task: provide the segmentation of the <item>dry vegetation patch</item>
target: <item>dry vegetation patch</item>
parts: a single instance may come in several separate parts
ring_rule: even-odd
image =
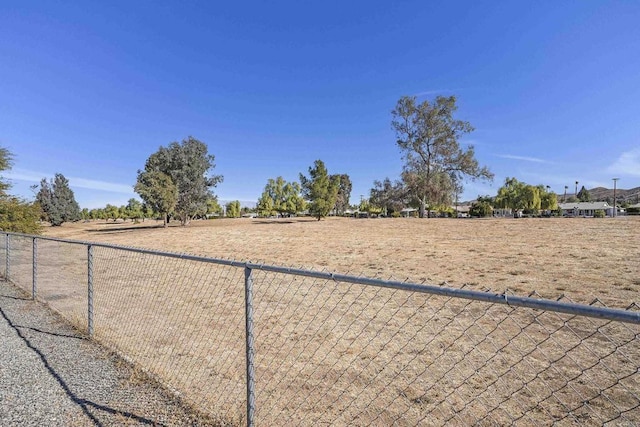
[[[69,224],[45,229],[47,236],[93,241],[270,264],[328,270],[335,272],[438,284],[446,283],[455,287],[466,286],[525,294],[535,291],[546,297],[556,298],[563,294],[576,301],[591,302],[595,297],[612,306],[625,307],[637,298],[640,287],[640,217],[623,217],[614,219],[574,218],[457,220],[451,219],[368,219],[330,218],[319,222],[309,218],[279,219],[229,219],[192,222],[188,227],[174,226],[163,230],[155,220],[138,224],[94,222]]]
[[[548,424],[552,422],[598,425],[611,421],[640,422],[640,352],[637,326],[423,294],[257,271],[254,275],[257,418],[261,424],[415,425],[428,421],[433,424]],[[319,222],[306,218],[276,220],[254,219],[195,221],[189,226],[164,229],[153,220],[141,224],[92,222],[47,229],[48,236],[162,250],[368,276],[527,294],[536,290],[541,296],[590,303],[596,298],[611,307],[624,308],[637,299],[640,245],[640,217],[611,219],[363,219],[331,218]],[[97,339],[125,354],[204,411],[232,423],[244,423],[244,270],[239,268],[94,247],[95,322]],[[43,241],[39,245],[39,295],[53,307],[79,323],[86,322],[86,247]],[[30,282],[29,240],[23,241],[24,263],[12,266],[15,276],[22,274],[27,288]]]

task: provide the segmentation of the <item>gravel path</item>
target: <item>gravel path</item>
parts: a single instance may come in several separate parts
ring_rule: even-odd
[[[117,357],[84,337],[41,303],[32,301],[19,290],[5,282],[0,282],[0,426],[32,426],[55,425],[78,426],[151,425],[184,426],[215,425],[211,420],[207,420],[182,406],[179,401]]]

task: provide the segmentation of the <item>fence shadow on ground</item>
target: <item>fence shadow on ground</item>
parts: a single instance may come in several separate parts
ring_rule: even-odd
[[[58,383],[64,392],[73,403],[79,407],[90,422],[96,426],[103,426],[99,414],[94,414],[91,409],[122,417],[146,425],[158,425],[156,421],[128,412],[115,409],[109,406],[100,404],[84,398],[73,392],[65,379],[50,361],[50,355],[47,353],[53,349],[45,347],[40,348],[22,333],[22,329],[27,329],[62,338],[82,339],[82,337],[60,334],[49,332],[44,332],[37,329],[18,325],[14,323],[0,306],[0,315],[13,330],[22,341],[42,362],[45,368],[53,379]]]

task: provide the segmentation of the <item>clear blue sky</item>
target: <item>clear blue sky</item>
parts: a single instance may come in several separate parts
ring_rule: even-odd
[[[375,179],[398,178],[403,164],[390,123],[392,110],[401,95],[416,95],[420,101],[444,94],[458,96],[458,118],[470,121],[476,130],[462,141],[475,146],[478,160],[496,173],[494,184],[468,183],[462,199],[473,199],[479,194],[494,194],[508,175],[529,183],[548,185],[558,193],[576,185],[613,187],[611,178],[619,176],[618,189],[640,186],[640,1],[373,1],[173,2],[137,1],[0,1],[0,145],[15,153],[14,169],[3,175],[14,183],[13,193],[33,199],[29,186],[60,171],[68,178],[82,208],[125,203],[132,196],[137,171],[158,147],[191,135],[207,143],[216,160],[215,173],[225,175],[215,192],[222,200],[256,201],[268,179],[279,175],[293,181],[317,159],[323,159],[331,173],[349,173],[353,182],[352,203],[367,195]]]

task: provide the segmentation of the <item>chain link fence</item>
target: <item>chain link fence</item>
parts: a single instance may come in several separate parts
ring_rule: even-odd
[[[3,233],[0,237],[0,270],[5,278],[41,299],[103,344],[115,350],[197,408],[227,425],[474,425],[640,425],[640,315],[634,303],[625,310],[608,309],[597,301],[587,307],[564,298],[555,301],[505,294],[379,280],[138,249]]]

